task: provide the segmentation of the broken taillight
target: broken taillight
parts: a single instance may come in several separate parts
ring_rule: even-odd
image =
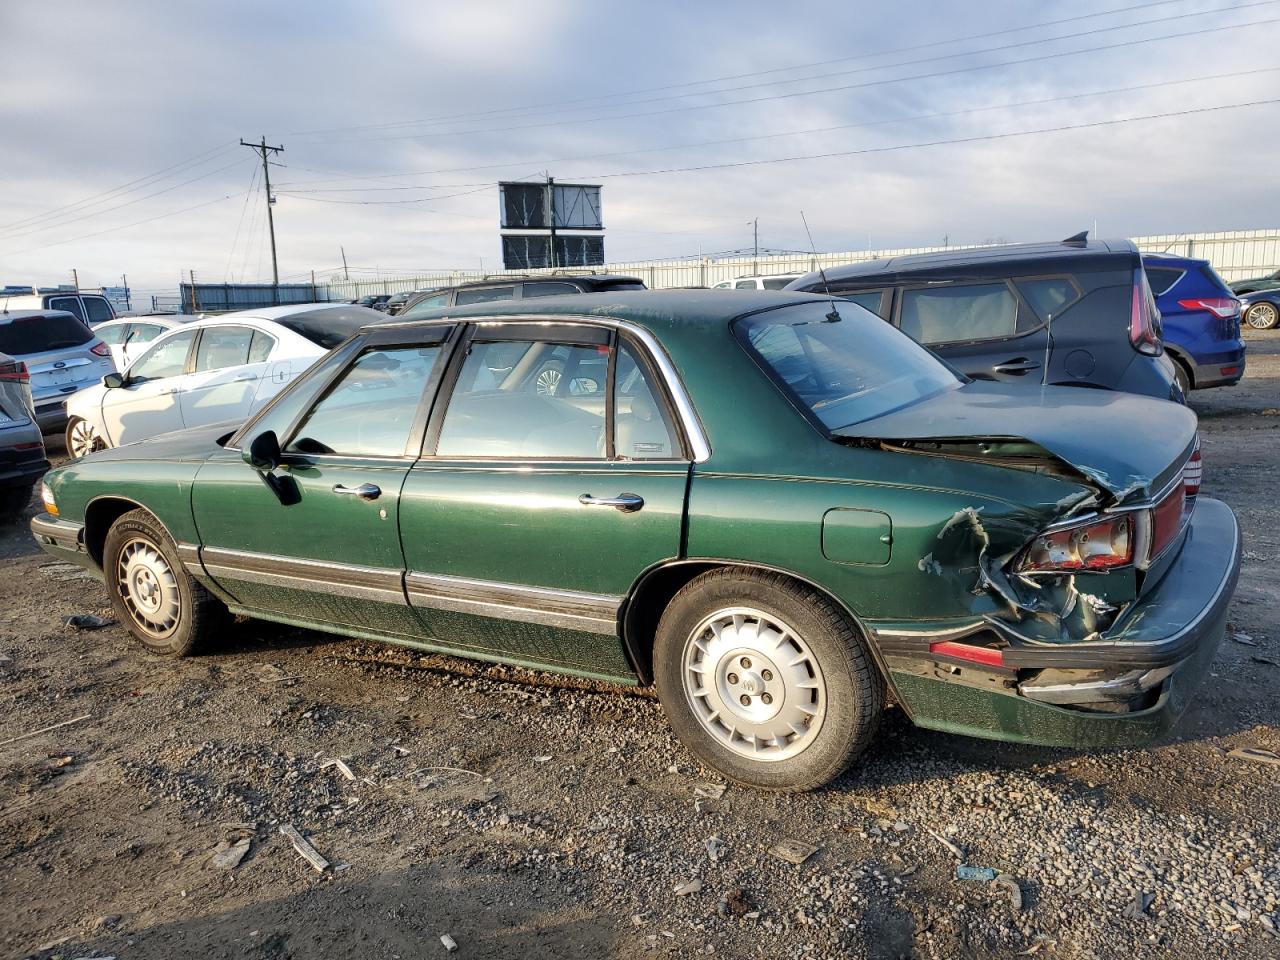
[[[0,363],[0,381],[29,382],[30,378],[29,372],[25,362],[19,361],[6,361]]]
[[[1135,529],[1132,516],[1126,513],[1100,519],[1095,519],[1044,532],[1038,536],[1025,548],[1016,568],[1020,573],[1089,571],[1106,570],[1131,564],[1134,558]]]

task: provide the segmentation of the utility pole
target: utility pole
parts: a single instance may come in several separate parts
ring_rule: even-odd
[[[758,266],[759,248],[758,243],[758,217],[753,219],[753,274],[758,274],[759,271]]]
[[[198,306],[195,283],[194,270],[189,270],[189,280],[191,292],[191,298],[192,314],[194,315],[198,313]]]
[[[269,172],[268,153],[278,153],[283,151],[283,146],[268,146],[263,134],[260,143],[253,143],[240,140],[240,145],[249,147],[260,154],[262,163],[267,206],[267,212],[272,256],[274,300],[278,301],[278,288],[279,282],[276,246],[272,208],[274,201],[271,191]]]
[[[71,270],[73,277],[73,282],[75,290],[79,293],[79,289],[78,274],[76,268],[72,268]]]
[[[344,247],[340,246],[341,253],[344,270],[344,279],[349,281],[349,272]]]
[[[556,218],[555,199],[554,178],[548,175],[546,188],[547,194],[547,207],[549,219],[549,257],[550,265],[553,269],[558,268],[556,246]]]

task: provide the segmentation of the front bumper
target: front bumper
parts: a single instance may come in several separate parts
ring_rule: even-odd
[[[84,537],[84,525],[44,513],[36,516],[31,520],[30,529],[37,544],[48,553],[58,559],[77,564],[102,577],[102,571],[87,549]]]
[[[1003,650],[1004,675],[966,672],[890,643],[888,661],[894,686],[913,722],[922,727],[1006,741],[1053,746],[1096,747],[1136,745],[1162,735],[1176,722],[1212,663],[1226,628],[1227,613],[1241,567],[1241,536],[1235,516],[1225,503],[1201,496],[1180,553],[1158,585],[1131,606],[1099,640],[1075,643],[1011,646]],[[1125,710],[1124,701],[1145,695],[1147,706]],[[1113,711],[1080,708],[1088,705],[1119,704]]]

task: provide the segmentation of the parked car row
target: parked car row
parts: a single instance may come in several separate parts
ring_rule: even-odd
[[[30,386],[30,375],[25,362],[0,352],[0,522],[10,522],[18,518],[30,501],[33,487],[48,468],[41,431],[37,423]]]
[[[383,317],[372,310],[344,304],[306,304],[244,311],[175,324],[146,343],[146,349],[121,372],[108,374],[101,382],[75,393],[67,402],[66,448],[74,456],[85,456],[96,451],[174,431],[214,423],[241,421],[263,405],[312,363],[364,325]]]
[[[810,789],[832,780],[871,743],[888,696],[919,726],[1021,743],[1093,748],[1143,743],[1169,728],[1208,671],[1223,632],[1240,565],[1240,531],[1230,507],[1202,495],[1196,415],[1179,403],[1142,264],[1131,247],[1083,244],[1021,252],[1026,272],[1001,273],[991,255],[931,264],[925,274],[894,263],[800,279],[823,291],[630,291],[444,305],[391,319],[360,309],[368,320],[250,416],[98,452],[47,473],[32,533],[46,552],[102,575],[116,616],[148,651],[178,657],[220,642],[231,613],[468,657],[655,687],[670,724],[695,757],[733,781],[770,790]],[[127,392],[125,379],[163,353],[171,378],[198,376],[202,343],[244,362],[266,326],[224,317],[164,333],[103,396]],[[1104,387],[1133,386],[1157,396],[1043,383],[1047,379]],[[945,362],[919,342],[958,348]],[[990,375],[970,380],[952,362]]]

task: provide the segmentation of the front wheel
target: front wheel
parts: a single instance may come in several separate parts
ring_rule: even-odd
[[[154,653],[170,656],[187,656],[207,646],[228,619],[226,607],[187,573],[178,556],[176,547],[158,521],[147,511],[140,509],[123,514],[108,531],[103,552],[103,566],[109,597],[117,617],[146,649]]]
[[[772,790],[799,791],[817,788],[841,773],[871,742],[883,709],[884,683],[855,625],[823,595],[782,575],[726,567],[700,575],[676,594],[660,620],[654,650],[654,673],[663,709],[680,740],[702,761],[736,783]]]
[[[68,454],[73,457],[80,458],[99,450],[106,449],[107,445],[92,423],[80,417],[73,417],[68,423],[65,434],[65,443]]]
[[[1275,304],[1265,301],[1261,301],[1249,307],[1245,314],[1245,320],[1251,328],[1262,330],[1275,328],[1280,321],[1280,309]]]

